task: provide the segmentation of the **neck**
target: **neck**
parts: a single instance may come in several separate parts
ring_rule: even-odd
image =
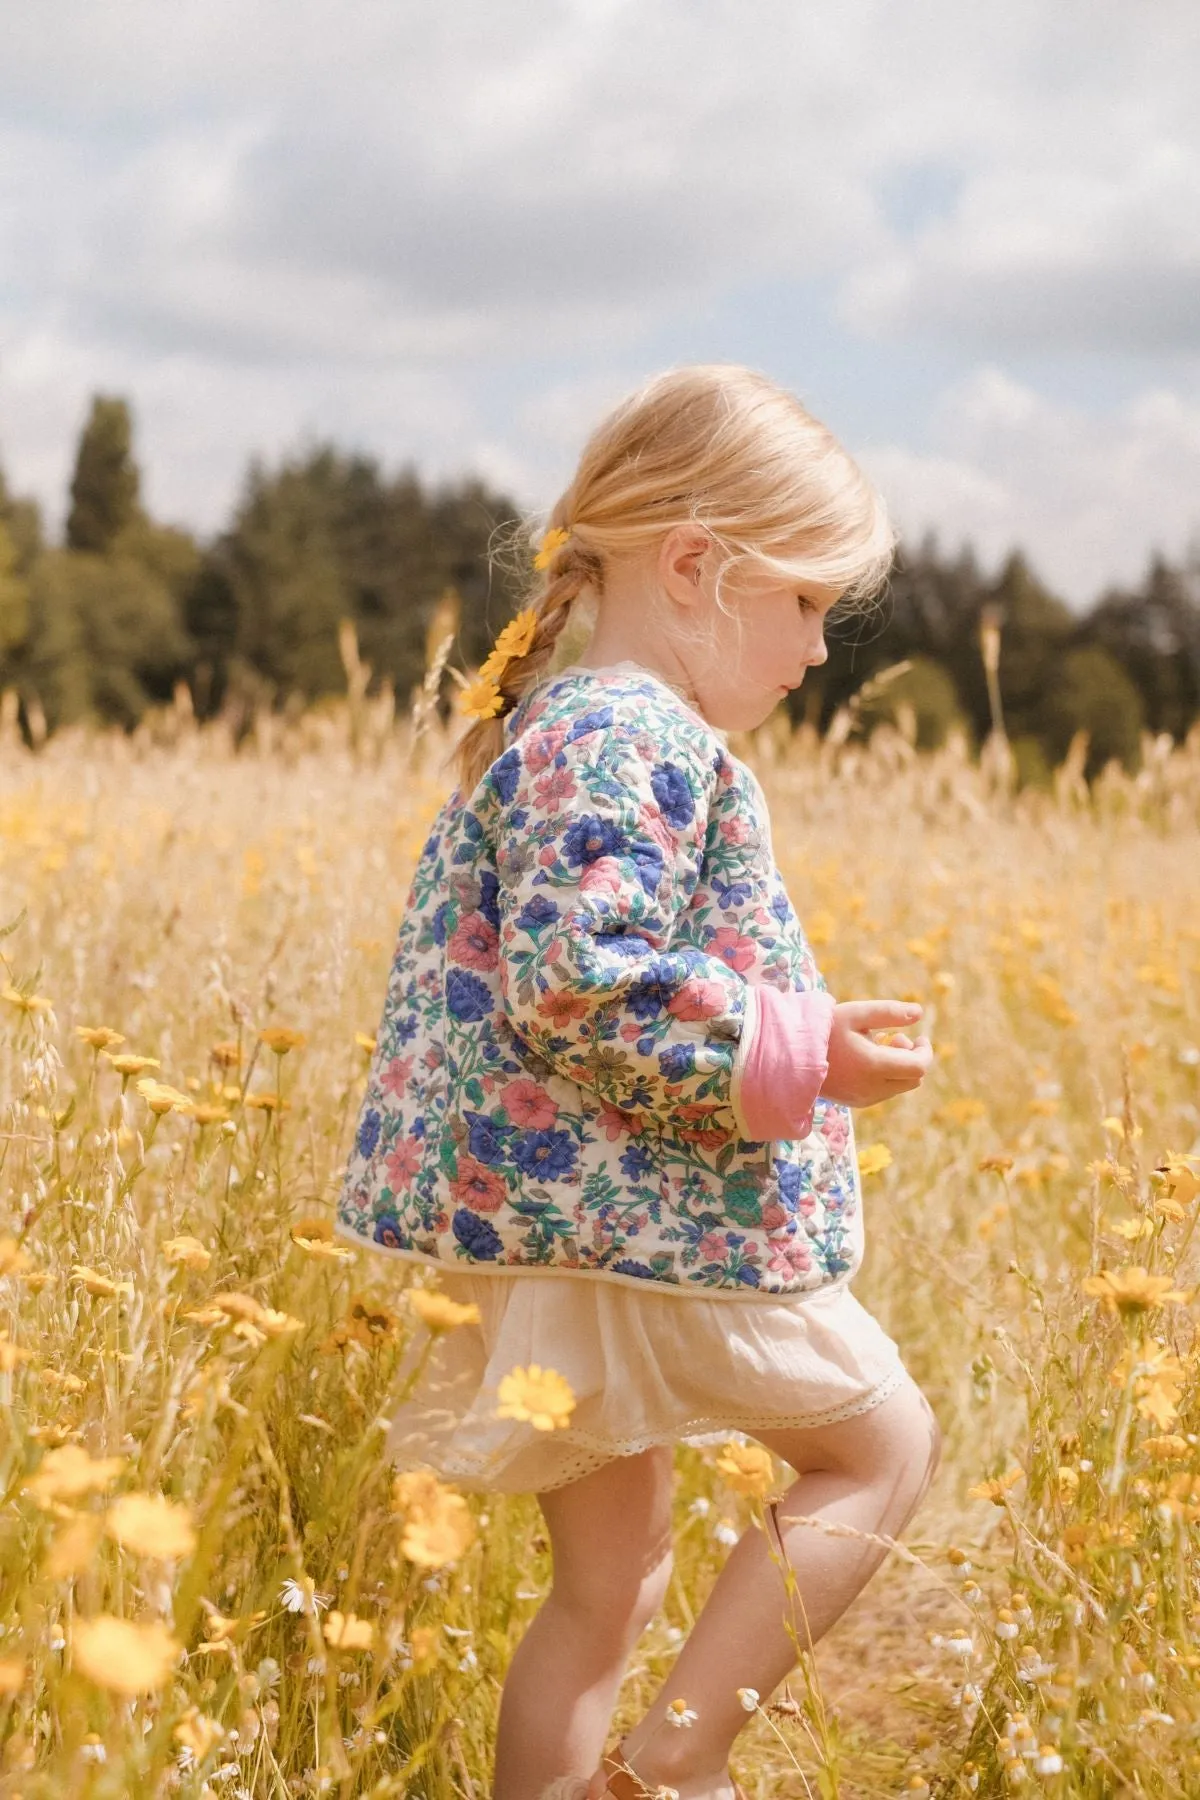
[[[598,668],[628,660],[660,676],[694,702],[696,697],[690,676],[673,643],[660,629],[643,593],[607,593],[586,648],[576,660],[582,667]]]

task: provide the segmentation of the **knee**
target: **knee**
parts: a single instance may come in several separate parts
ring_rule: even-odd
[[[661,1609],[667,1594],[673,1570],[673,1551],[668,1545],[647,1568],[615,1567],[601,1559],[585,1569],[555,1574],[551,1592],[556,1603],[577,1617],[586,1618],[591,1629],[607,1628],[612,1636],[635,1640]]]

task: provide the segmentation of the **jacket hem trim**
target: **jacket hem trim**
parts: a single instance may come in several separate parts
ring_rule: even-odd
[[[334,1222],[334,1233],[357,1247],[433,1269],[497,1277],[551,1275],[615,1282],[685,1300],[691,1297],[757,1303],[794,1303],[817,1298],[848,1286],[855,1270],[819,1286],[802,1289],[765,1290],[744,1285],[720,1287],[706,1286],[685,1286],[652,1278],[631,1276],[605,1269],[572,1268],[560,1265],[496,1265],[481,1261],[447,1261],[418,1250],[382,1244],[367,1238],[339,1217]]]

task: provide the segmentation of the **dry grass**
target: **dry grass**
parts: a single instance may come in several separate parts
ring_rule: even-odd
[[[377,1455],[394,1372],[419,1320],[402,1277],[365,1254],[343,1263],[326,1237],[412,862],[448,784],[433,764],[447,746],[433,720],[410,756],[409,727],[356,694],[352,708],[270,722],[236,755],[219,725],[198,731],[180,706],[129,739],[62,734],[31,756],[9,736],[0,773],[3,1116],[0,1122],[0,1393],[4,1417],[0,1608],[0,1796],[485,1795],[500,1682],[550,1573],[535,1500],[396,1491]],[[1008,1793],[1018,1763],[1026,1792],[1180,1795],[1200,1790],[1196,1531],[1200,1494],[1194,1302],[1085,1291],[1088,1273],[1137,1264],[1189,1295],[1197,1276],[1195,1159],[1200,1146],[1200,747],[1154,747],[1137,781],[1110,772],[1089,797],[1070,766],[1053,794],[1012,794],[1000,761],[973,768],[958,747],[919,760],[901,733],[825,744],[773,727],[732,747],[756,762],[771,802],[776,855],[835,994],[919,996],[938,1060],[921,1093],[859,1115],[859,1136],[892,1156],[866,1183],[868,1254],[856,1291],[901,1345],[947,1436],[943,1467],[905,1542],[789,1686],[802,1703],[810,1680],[826,1702],[751,1720],[736,1765],[755,1794]],[[725,1556],[720,1521],[747,1524],[759,1503],[718,1468],[719,1450],[679,1449],[677,1583],[629,1672],[623,1713],[655,1690]],[[111,1026],[177,1099],[142,1091],[76,1029]],[[999,1728],[1022,1708],[1041,1760]],[[971,1489],[1012,1472],[993,1500]]]

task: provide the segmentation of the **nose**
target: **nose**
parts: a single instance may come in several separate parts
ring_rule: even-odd
[[[818,641],[815,651],[808,659],[811,666],[822,666],[828,659],[828,648],[822,636]]]

